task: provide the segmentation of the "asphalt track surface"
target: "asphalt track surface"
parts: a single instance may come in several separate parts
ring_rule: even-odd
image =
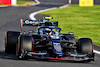
[[[5,7],[0,7],[0,67],[100,67],[100,55],[96,54],[95,59],[96,57],[96,61],[95,62],[85,63],[81,63],[65,62],[60,62],[46,61],[34,59],[24,60],[18,60],[18,59],[15,55],[9,54],[5,54],[4,49],[4,42],[5,32],[10,31],[20,31],[20,21],[21,17],[23,19],[31,19],[29,18],[29,14],[30,14],[39,10],[41,10],[53,7],[58,7],[62,5],[65,5],[66,4],[66,0],[58,0],[60,1],[56,0],[40,0],[41,4],[36,6],[24,7],[11,7],[13,6]],[[31,28],[35,30],[37,28],[35,27],[26,27],[25,30],[31,29]],[[42,17],[44,15],[37,15],[36,18],[38,19]],[[100,51],[100,47],[95,46],[94,48],[99,51]]]

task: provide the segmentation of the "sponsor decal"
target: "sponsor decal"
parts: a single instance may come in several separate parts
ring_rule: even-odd
[[[27,24],[38,25],[39,22],[38,22],[34,20],[26,20],[25,19],[24,24]]]
[[[54,41],[53,44],[54,53],[59,56],[62,56],[63,54],[60,42]]]
[[[27,20],[26,19],[25,24],[32,24],[36,22],[28,20]]]
[[[60,50],[61,52],[61,48],[60,43],[53,43],[54,45],[55,50],[59,52]]]
[[[94,6],[94,0],[79,0],[79,6],[85,7],[84,6],[86,7],[89,6]]]

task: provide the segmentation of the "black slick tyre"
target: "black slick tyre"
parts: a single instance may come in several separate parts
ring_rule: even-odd
[[[91,55],[93,54],[93,43],[91,39],[87,38],[82,38],[78,40],[78,53],[87,53]]]
[[[32,42],[32,37],[30,36],[23,35],[20,37],[20,41],[19,42],[21,43],[18,43],[18,48],[17,46],[18,51],[16,52],[18,52],[17,57],[18,55],[18,58],[22,60],[27,59],[28,55],[27,57],[27,52],[30,51],[32,51],[33,47]]]
[[[16,45],[18,41],[18,37],[20,34],[20,32],[10,31],[9,30],[6,34],[5,41],[5,53],[15,54],[16,52]]]

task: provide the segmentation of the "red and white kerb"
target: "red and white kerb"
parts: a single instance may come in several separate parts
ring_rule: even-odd
[[[17,0],[0,0],[0,4],[11,5],[16,5],[17,4]]]

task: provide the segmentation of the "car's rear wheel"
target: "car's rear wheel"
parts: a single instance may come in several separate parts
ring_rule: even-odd
[[[16,44],[18,41],[18,37],[20,34],[20,32],[10,31],[9,30],[6,34],[5,41],[5,52],[8,53],[16,53]]]
[[[32,37],[30,36],[22,35],[20,38],[20,42],[19,40],[20,44],[19,42],[17,47],[18,51],[17,50],[18,54],[19,55],[17,55],[19,59],[27,59],[27,53],[28,51],[32,51],[33,50]]]

